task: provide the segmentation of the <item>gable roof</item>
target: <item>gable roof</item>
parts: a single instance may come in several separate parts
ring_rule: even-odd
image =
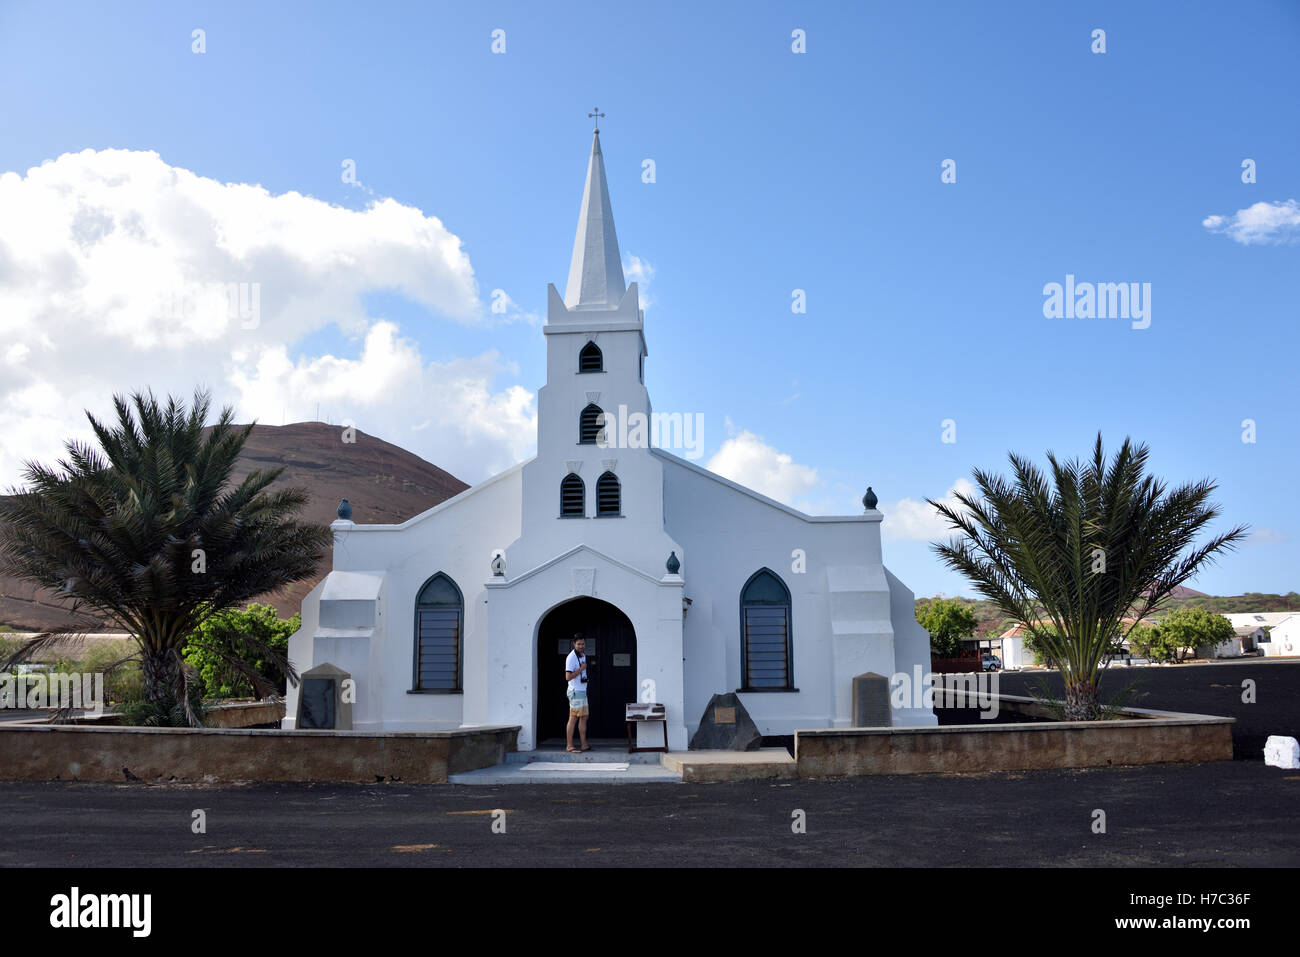
[[[867,513],[856,515],[824,516],[810,515],[764,495],[756,491],[656,447],[652,447],[649,452],[664,460],[747,496],[770,507],[777,509],[803,521],[813,523],[879,522],[883,517],[878,511],[875,515]]]

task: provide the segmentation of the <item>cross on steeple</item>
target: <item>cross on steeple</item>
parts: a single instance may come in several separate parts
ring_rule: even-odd
[[[587,115],[590,119],[594,117],[596,121],[594,125],[593,133],[599,133],[598,123],[600,118],[603,118],[606,114],[598,111],[598,107],[593,107],[593,112],[588,113]]]

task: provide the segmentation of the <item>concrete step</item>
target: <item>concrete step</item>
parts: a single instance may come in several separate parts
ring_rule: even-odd
[[[549,749],[530,752],[511,752],[501,765],[449,776],[450,783],[468,785],[615,783],[713,783],[727,781],[789,779],[798,777],[795,761],[784,748],[766,748],[751,752],[707,751],[629,754],[626,750],[604,747],[578,754]]]
[[[630,753],[625,749],[593,747],[590,751],[574,754],[561,749],[546,749],[527,752],[511,752],[506,755],[505,763],[511,765],[527,764],[539,762],[575,764],[590,764],[619,763],[639,765],[660,765],[661,754],[653,752]]]
[[[671,752],[662,756],[663,766],[681,775],[682,780],[687,783],[715,783],[728,781],[786,779],[797,778],[797,764],[785,748],[763,748],[752,752],[705,751]]]
[[[681,775],[658,764],[632,764],[625,762],[539,762],[505,763],[492,767],[451,775],[448,780],[454,784],[476,786],[526,784],[608,784],[681,783]]]

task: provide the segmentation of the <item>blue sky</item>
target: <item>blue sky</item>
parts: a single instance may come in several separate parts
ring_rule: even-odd
[[[0,171],[18,174],[79,150],[155,151],[166,164],[221,183],[248,183],[360,211],[385,198],[434,218],[463,245],[481,304],[499,288],[515,303],[511,322],[452,315],[435,292],[421,298],[362,283],[351,322],[285,323],[288,361],[358,357],[367,321],[390,320],[426,365],[494,355],[481,384],[504,404],[544,383],[544,338],[529,316],[544,315],[546,282],[564,288],[586,161],[593,104],[603,109],[602,139],[622,254],[650,264],[647,383],[657,410],[703,413],[707,459],[743,434],[796,469],[786,498],[816,511],[853,512],[868,483],[896,517],[981,467],[1005,470],[1007,452],[1085,454],[1099,429],[1112,448],[1128,434],[1151,445],[1153,470],[1174,482],[1214,476],[1226,524],[1249,523],[1259,535],[1191,583],[1215,594],[1299,589],[1300,532],[1293,503],[1297,467],[1297,229],[1284,223],[1251,243],[1202,223],[1262,203],[1279,210],[1300,197],[1300,3],[579,4],[0,4]],[[488,428],[468,456],[453,431],[431,428],[329,392],[321,416],[344,417],[475,482],[519,450]],[[1081,281],[1151,283],[1151,326],[1135,330],[1123,319],[1045,319],[1043,287],[1070,274]],[[886,541],[886,563],[919,594],[970,592],[932,557],[921,518]],[[120,347],[97,371],[97,393],[145,386]],[[219,393],[231,370],[218,360],[156,364],[208,377]],[[278,425],[265,390],[244,392],[242,410]],[[315,417],[309,389],[286,400],[285,421]],[[807,314],[791,312],[792,289],[806,290]],[[791,52],[793,29],[806,30],[807,53]],[[943,160],[956,161],[956,183],[940,182]],[[506,53],[491,53],[493,29],[505,30]],[[1256,161],[1257,182],[1242,183],[1243,159]],[[339,175],[345,159],[355,160],[358,186]],[[1090,52],[1096,28],[1105,29],[1106,53]],[[193,29],[205,30],[206,52],[192,53]],[[1256,442],[1242,442],[1243,419],[1256,422]],[[943,420],[955,421],[956,442],[941,442]],[[641,181],[645,158],[655,160],[656,182]]]

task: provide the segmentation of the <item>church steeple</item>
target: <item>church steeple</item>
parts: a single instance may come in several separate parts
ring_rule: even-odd
[[[564,302],[570,309],[583,307],[610,308],[619,306],[626,290],[599,138],[599,131],[597,127],[593,132],[592,147]]]

